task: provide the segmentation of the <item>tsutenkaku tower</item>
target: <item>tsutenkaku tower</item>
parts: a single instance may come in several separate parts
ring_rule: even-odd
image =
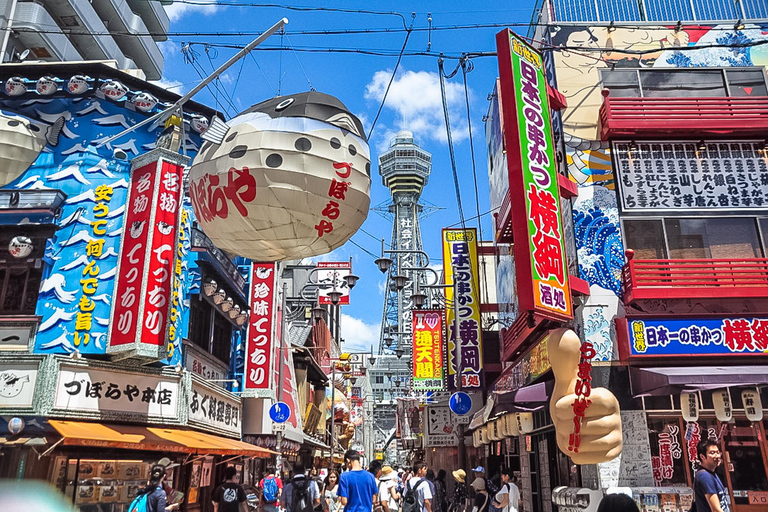
[[[390,249],[395,250],[423,251],[419,219],[424,207],[419,202],[422,190],[427,183],[431,168],[431,154],[418,147],[414,140],[413,133],[401,130],[393,139],[388,150],[379,157],[379,168],[383,184],[391,191],[392,203],[389,207],[389,213],[394,216]],[[410,298],[415,289],[414,279],[419,279],[420,284],[425,284],[425,272],[410,272],[406,268],[423,267],[426,263],[416,254],[392,254],[393,264],[387,278],[380,339],[380,354],[401,348],[406,356],[411,354],[412,346],[411,338],[413,302]],[[399,293],[390,277],[399,274],[409,277],[408,285]],[[384,340],[389,336],[395,339],[389,348]]]

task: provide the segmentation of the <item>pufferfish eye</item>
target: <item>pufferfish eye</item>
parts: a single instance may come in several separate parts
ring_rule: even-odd
[[[334,137],[330,139],[330,144],[333,149],[338,149],[341,147],[341,143],[339,139],[335,137]]]
[[[283,158],[278,153],[272,153],[266,158],[266,162],[267,166],[273,168],[277,168],[281,166],[283,162]]]
[[[243,157],[246,153],[248,148],[244,145],[236,145],[229,153],[229,157],[235,159]]]
[[[307,137],[302,137],[297,139],[295,143],[295,148],[300,151],[307,152],[311,150],[312,146],[311,142]]]
[[[349,153],[353,156],[357,154],[357,150],[355,146],[351,144],[348,147],[348,149]]]

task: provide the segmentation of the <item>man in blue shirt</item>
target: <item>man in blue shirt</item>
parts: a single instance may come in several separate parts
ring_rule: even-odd
[[[346,466],[348,470],[341,475],[338,488],[338,495],[341,499],[342,504],[345,512],[372,512],[374,501],[377,499],[378,491],[374,476],[369,472],[363,469],[360,459],[361,457],[359,452],[355,450],[348,450],[344,456]]]
[[[696,508],[696,512],[731,512],[730,503],[730,494],[714,470],[722,463],[722,454],[718,444],[711,440],[701,440],[697,446],[697,455],[700,461],[700,468],[696,473],[694,481],[694,492]]]

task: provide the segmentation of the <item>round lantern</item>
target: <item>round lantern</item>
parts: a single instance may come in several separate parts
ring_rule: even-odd
[[[69,79],[67,89],[72,94],[82,94],[86,92],[89,88],[88,81],[92,79],[84,75],[74,75]]]
[[[48,76],[40,78],[37,82],[36,87],[38,94],[47,96],[55,93],[58,89],[58,84],[55,78]]]
[[[193,115],[191,119],[190,124],[193,130],[198,133],[202,133],[209,127],[209,122],[207,118],[201,115]]]
[[[16,258],[23,258],[27,257],[32,253],[33,249],[33,244],[31,239],[25,236],[17,236],[12,238],[9,244],[8,250],[11,255]]]
[[[27,91],[27,87],[26,83],[24,79],[20,77],[10,77],[5,83],[5,91],[7,95],[12,96],[19,96],[25,94]]]
[[[325,254],[342,245],[356,232],[366,218],[370,201],[370,162],[369,149],[361,123],[337,98],[317,92],[307,92],[288,96],[280,96],[255,105],[225,124],[216,118],[203,134],[205,141],[190,168],[190,194],[199,224],[209,238],[222,250],[260,261],[273,261],[297,259]]]
[[[102,85],[99,89],[104,95],[107,98],[114,101],[117,101],[125,97],[129,91],[127,87],[121,83],[115,80],[109,80]]]
[[[148,112],[154,108],[157,105],[158,101],[155,97],[150,94],[146,92],[141,92],[132,97],[132,103],[135,105],[136,109],[142,112]]]

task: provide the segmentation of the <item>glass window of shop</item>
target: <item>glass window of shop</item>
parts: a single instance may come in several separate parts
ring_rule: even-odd
[[[609,68],[600,70],[602,86],[611,91],[611,97],[697,97],[764,96],[768,95],[765,71],[761,68],[752,67],[736,68],[726,68],[695,69],[687,68],[665,69]]]
[[[623,231],[626,248],[634,250],[636,259],[714,259],[761,258],[766,253],[761,235],[768,235],[768,219],[760,217],[693,217],[689,218],[643,219],[623,218]]]
[[[749,505],[749,492],[768,492],[768,483],[763,455],[763,448],[759,440],[766,438],[759,422],[751,422],[744,418],[736,418],[732,423],[725,423],[723,464],[728,475],[735,505]]]

